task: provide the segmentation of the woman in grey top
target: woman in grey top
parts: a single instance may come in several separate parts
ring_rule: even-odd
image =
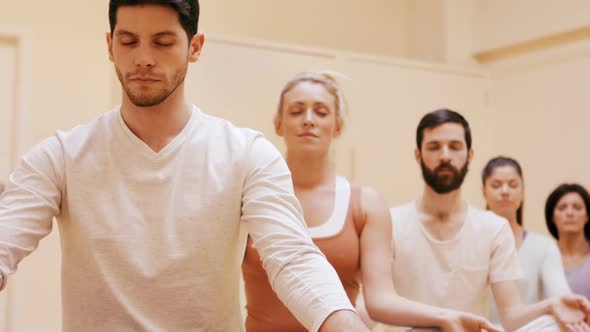
[[[550,237],[526,230],[523,225],[524,182],[522,169],[519,163],[514,159],[506,157],[497,157],[490,160],[484,168],[482,173],[483,193],[486,200],[487,208],[507,220],[510,224],[515,241],[524,278],[520,282],[521,297],[525,304],[535,303],[547,298],[564,295],[571,292],[562,268],[562,261],[558,247]],[[490,304],[490,319],[498,323],[499,319],[493,300]]]
[[[548,197],[545,208],[545,214],[547,226],[552,235],[558,240],[558,244],[563,258],[563,263],[568,282],[573,292],[584,296],[590,300],[590,227],[589,218],[590,196],[587,190],[579,184],[572,183],[570,184],[562,184],[555,189]]]

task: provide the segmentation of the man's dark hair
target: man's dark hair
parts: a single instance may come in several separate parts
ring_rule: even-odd
[[[586,189],[580,185],[575,183],[565,183],[560,185],[555,189],[551,193],[548,197],[545,206],[545,217],[548,230],[555,239],[559,239],[559,235],[558,230],[553,218],[554,211],[560,199],[567,194],[572,193],[577,193],[583,200],[587,217],[590,212],[590,195]],[[584,233],[586,240],[590,241],[590,222],[586,222],[584,229]]]
[[[517,173],[521,179],[524,184],[523,172],[521,167],[519,163],[515,159],[508,157],[502,156],[498,156],[488,161],[482,172],[482,185],[486,186],[485,185],[486,180],[490,177],[495,170],[500,167],[507,166],[512,167]],[[517,210],[517,223],[522,226],[523,224],[523,212],[524,198]],[[486,206],[486,208],[490,208]]]
[[[427,114],[422,118],[417,128],[416,135],[416,141],[418,150],[421,150],[421,147],[424,135],[424,129],[431,129],[439,126],[445,123],[455,123],[460,124],[464,128],[465,136],[465,140],[468,151],[471,147],[472,140],[471,137],[471,131],[468,123],[462,115],[454,111],[447,109],[438,109]]]
[[[109,5],[109,15],[110,31],[112,36],[115,29],[117,18],[117,11],[119,7],[124,6],[153,5],[157,5],[168,6],[174,10],[178,15],[179,21],[187,35],[189,42],[197,32],[200,9],[198,0],[110,0]]]

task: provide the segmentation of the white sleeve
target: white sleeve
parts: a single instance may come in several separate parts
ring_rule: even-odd
[[[546,252],[541,269],[541,277],[543,285],[544,295],[545,298],[560,296],[567,294],[571,294],[571,290],[568,284],[562,262],[561,255],[557,246],[552,240],[547,239],[545,246]]]
[[[490,283],[495,283],[510,280],[523,279],[523,274],[520,265],[520,263],[516,249],[514,237],[509,225],[508,221],[503,221],[499,230],[495,236],[492,243],[492,249],[490,263]]]
[[[258,251],[272,287],[278,297],[299,321],[303,326],[312,331],[317,331],[326,318],[332,313],[339,310],[354,310],[344,290],[337,274],[321,252],[313,243],[304,223],[302,209],[294,194],[291,175],[283,158],[273,145],[264,138],[260,137],[255,140],[247,158],[248,174],[245,181],[242,200],[242,220],[246,222],[248,231],[253,240],[253,247]]]
[[[42,142],[23,157],[20,163],[10,176],[5,190],[0,197],[0,272],[4,277],[4,283],[0,287],[4,287],[6,283],[6,276],[15,272],[20,261],[36,249],[40,240],[51,232],[53,217],[59,213],[61,203],[64,166],[63,165],[63,154],[60,143],[55,136]]]

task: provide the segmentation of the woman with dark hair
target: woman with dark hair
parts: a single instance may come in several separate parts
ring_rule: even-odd
[[[497,157],[490,160],[484,168],[482,174],[483,194],[486,200],[487,208],[507,220],[510,224],[515,241],[524,278],[520,282],[521,297],[524,303],[529,304],[538,302],[544,299],[571,293],[564,273],[561,267],[562,263],[560,252],[555,243],[549,237],[526,230],[523,225],[524,182],[522,169],[519,163],[514,159],[506,157]],[[490,308],[490,317],[494,322],[499,320],[495,306],[492,301]]]
[[[590,227],[589,218],[590,196],[587,190],[579,184],[572,183],[570,184],[562,184],[555,189],[549,196],[546,202],[545,209],[545,215],[547,226],[551,234],[557,239],[559,248],[563,259],[563,264],[568,282],[573,292],[584,296],[590,300]]]

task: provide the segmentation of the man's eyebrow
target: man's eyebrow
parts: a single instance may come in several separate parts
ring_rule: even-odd
[[[115,32],[115,36],[119,36],[126,35],[134,37],[138,36],[137,35],[129,31],[125,30],[118,30]]]
[[[177,36],[177,33],[173,31],[167,31],[169,30],[165,31],[159,32],[153,35],[154,37],[167,36],[173,36],[173,37]]]
[[[167,30],[166,31],[162,31],[157,33],[153,35],[154,37],[169,36],[173,36],[173,37],[177,36],[177,33],[173,31]],[[136,34],[126,30],[119,30],[115,32],[115,35],[118,36],[126,35],[128,36],[137,37],[137,35]]]

